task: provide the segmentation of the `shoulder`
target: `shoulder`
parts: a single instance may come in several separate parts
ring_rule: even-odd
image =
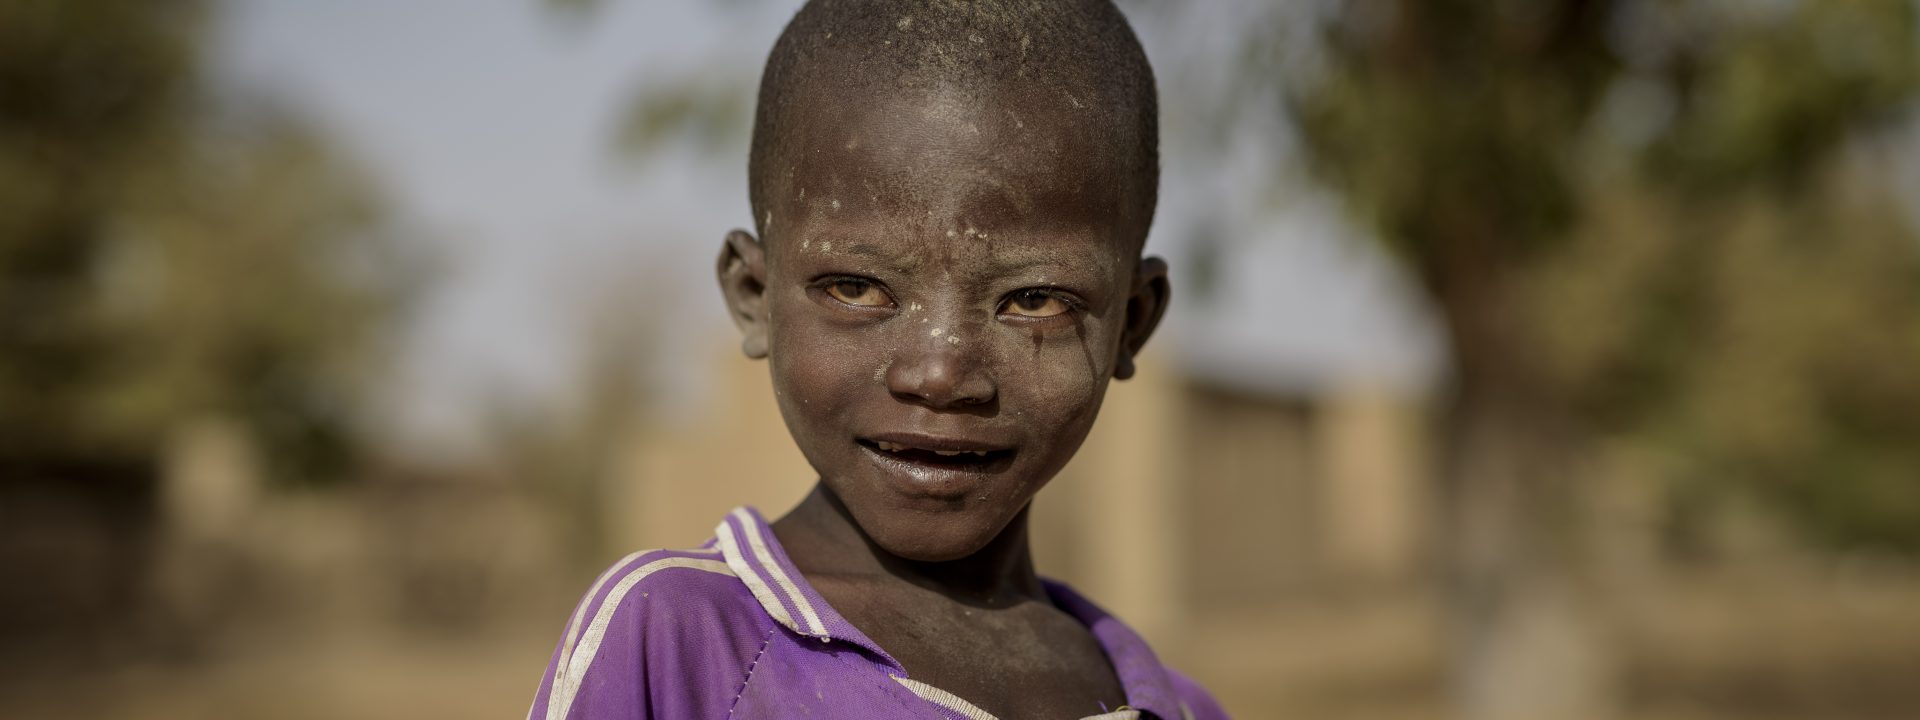
[[[746,633],[757,636],[771,622],[716,547],[685,550],[645,550],[626,555],[600,574],[575,608],[568,624],[567,639],[573,641],[577,655],[586,639],[598,638],[604,651],[608,635],[619,635],[631,648],[685,652],[689,649],[677,642]]]
[[[631,553],[616,561],[598,576],[576,609],[576,614],[591,607],[600,612],[619,614],[655,614],[676,612],[680,606],[701,607],[724,602],[736,594],[740,584],[718,548],[696,548],[687,550],[644,550]]]
[[[628,554],[600,573],[571,612],[536,699],[534,717],[649,717],[662,702],[707,704],[722,693],[731,695],[735,665],[742,672],[760,648],[772,624],[717,550],[702,548],[690,550],[649,550]]]
[[[1166,668],[1167,674],[1179,701],[1184,720],[1226,720],[1229,716],[1209,692],[1191,678],[1171,668]]]

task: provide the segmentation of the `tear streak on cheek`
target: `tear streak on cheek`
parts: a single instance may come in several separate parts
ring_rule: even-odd
[[[1078,341],[1086,364],[1087,376],[1088,381],[1096,385],[1105,377],[1109,369],[1101,360],[1110,354],[1098,352],[1096,340],[1087,330],[1084,319],[1080,319],[1074,324],[1073,329],[1075,337]]]

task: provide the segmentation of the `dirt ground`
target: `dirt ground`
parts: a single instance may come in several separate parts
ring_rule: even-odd
[[[570,599],[555,597],[459,627],[289,618],[232,631],[216,642],[187,653],[86,661],[50,656],[48,663],[14,663],[0,691],[0,716],[168,720],[196,718],[459,718],[519,716],[529,701]],[[1699,577],[1661,594],[1636,596],[1620,606],[1636,614],[1617,623],[1622,716],[1650,720],[1911,720],[1920,714],[1920,584],[1907,580],[1812,584],[1773,579]],[[1214,688],[1235,717],[1400,720],[1444,720],[1443,648],[1432,604],[1416,595],[1200,619],[1187,643],[1165,643],[1164,655]]]

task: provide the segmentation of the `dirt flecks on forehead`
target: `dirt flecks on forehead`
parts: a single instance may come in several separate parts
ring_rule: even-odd
[[[796,14],[769,59],[757,104],[751,159],[753,202],[761,207],[794,200],[796,190],[771,170],[780,161],[811,155],[809,162],[860,161],[837,152],[844,146],[847,154],[906,155],[881,132],[852,131],[842,123],[849,108],[870,111],[860,100],[890,96],[905,103],[918,94],[948,95],[932,115],[950,120],[935,148],[985,153],[983,163],[1005,174],[1042,175],[1030,166],[1057,161],[1064,156],[1091,157],[1119,171],[1151,166],[1152,75],[1122,15],[1107,2],[1000,0],[911,0],[901,3],[813,2]],[[944,185],[939,173],[876,157],[868,159],[904,178]],[[891,203],[897,193],[864,191],[851,182],[829,185],[823,192],[856,198]],[[774,210],[791,215],[786,225],[812,220],[808,213],[828,211],[822,202],[817,209]],[[951,169],[960,158],[929,156],[928,160]],[[980,113],[972,117],[946,111],[952,104]],[[1139,183],[1151,199],[1150,176]],[[985,142],[961,147],[962,142],[985,138]]]
[[[841,203],[836,199],[830,200],[830,206],[833,211],[838,211],[841,207]]]
[[[943,328],[935,328],[931,330],[930,335],[932,337],[939,337],[945,332]]]
[[[763,234],[771,229],[773,224],[773,215],[770,210],[765,213],[762,229]]]

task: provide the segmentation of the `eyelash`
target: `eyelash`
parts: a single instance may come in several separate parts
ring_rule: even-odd
[[[878,309],[889,309],[897,307],[897,302],[884,284],[870,278],[840,275],[832,275],[818,278],[810,285],[810,289],[820,293],[841,306],[866,311]],[[835,287],[844,284],[856,284],[878,291],[888,302],[884,305],[863,305],[851,303],[834,296],[832,291]]]
[[[1018,322],[1044,322],[1075,315],[1085,311],[1085,304],[1076,296],[1052,287],[1030,287],[1017,290],[1004,297],[999,304],[996,313],[1001,316],[1019,318]],[[1018,298],[1029,293],[1034,293],[1062,303],[1066,307],[1061,313],[1051,316],[1030,316],[1006,312]]]
[[[1003,297],[996,306],[996,316],[1018,318],[1018,322],[1037,323],[1082,313],[1087,309],[1084,301],[1072,294],[1053,287],[1029,287],[1016,290]],[[818,278],[808,288],[819,293],[841,306],[862,311],[897,308],[898,304],[884,284],[871,278],[841,275],[831,275]],[[1016,299],[1028,293],[1035,293],[1060,302],[1067,308],[1057,315],[1038,317],[1007,313],[1007,309]],[[831,289],[841,284],[857,284],[877,290],[888,300],[886,305],[861,305],[840,300],[831,293]]]

